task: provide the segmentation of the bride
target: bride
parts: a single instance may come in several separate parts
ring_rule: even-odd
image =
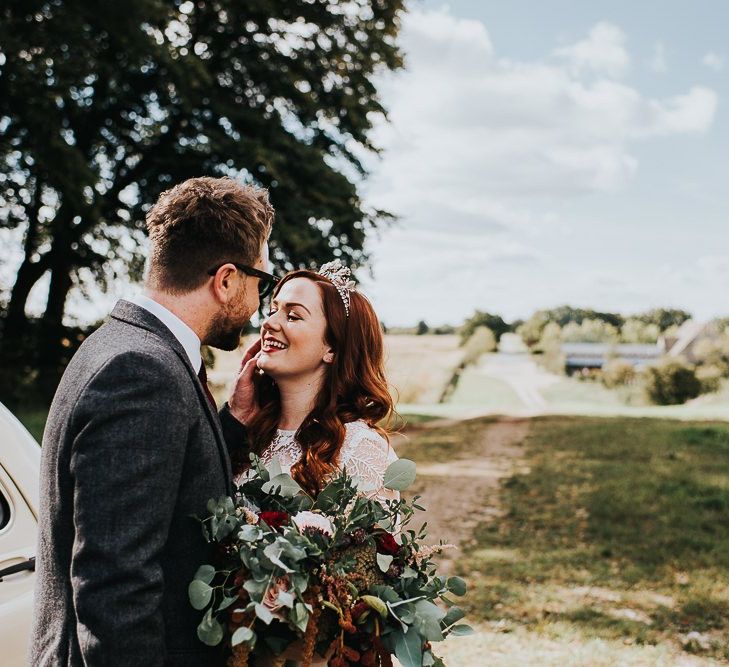
[[[336,260],[325,265],[317,272],[302,270],[291,272],[280,281],[273,295],[271,312],[262,324],[259,351],[254,357],[258,370],[253,376],[256,411],[247,424],[249,448],[267,463],[277,457],[284,472],[288,472],[310,495],[316,495],[335,471],[344,469],[359,480],[361,490],[377,500],[395,499],[399,495],[382,487],[385,469],[397,458],[380,423],[392,413],[393,407],[384,372],[384,343],[379,321],[369,301],[354,288],[349,269]],[[248,461],[235,463],[236,483],[245,478]]]

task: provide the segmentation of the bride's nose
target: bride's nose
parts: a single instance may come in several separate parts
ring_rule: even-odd
[[[260,326],[264,330],[275,330],[280,329],[280,325],[276,321],[275,317],[275,313],[272,313],[265,318]]]

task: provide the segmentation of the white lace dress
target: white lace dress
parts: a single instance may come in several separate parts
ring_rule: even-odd
[[[338,469],[346,469],[348,474],[360,480],[359,488],[369,496],[378,500],[390,500],[399,498],[399,492],[383,488],[384,474],[388,466],[398,458],[391,446],[379,433],[360,420],[345,424],[346,432],[338,463]],[[261,455],[262,463],[267,464],[277,457],[283,472],[289,473],[292,466],[300,459],[302,451],[295,439],[296,431],[278,429],[274,439]],[[235,484],[241,484],[250,472],[245,471],[235,478]]]

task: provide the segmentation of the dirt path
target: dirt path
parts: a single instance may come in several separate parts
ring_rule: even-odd
[[[497,518],[500,513],[498,493],[500,479],[524,469],[522,443],[529,431],[529,420],[504,418],[485,427],[481,437],[480,446],[471,458],[456,460],[448,463],[418,464],[418,479],[408,493],[421,495],[420,503],[428,510],[423,518],[427,521],[429,537],[436,542],[441,539],[460,547],[466,546],[475,527],[484,520]],[[444,573],[449,573],[458,550],[445,551],[440,560]],[[449,424],[445,419],[428,423],[424,428],[445,427]],[[393,446],[401,451],[407,448],[407,444],[396,440]],[[468,478],[468,491],[464,492],[463,478]],[[418,530],[422,522],[414,521],[413,529]]]

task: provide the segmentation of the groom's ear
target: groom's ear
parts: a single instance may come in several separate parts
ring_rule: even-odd
[[[236,267],[231,264],[223,264],[216,272],[213,276],[213,282],[212,286],[215,294],[220,301],[226,303],[230,300],[237,273]]]

